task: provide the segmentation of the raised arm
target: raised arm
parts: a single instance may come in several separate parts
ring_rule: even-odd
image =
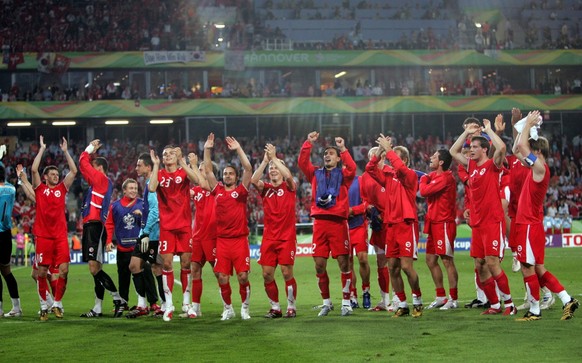
[[[74,181],[78,170],[76,165],[73,159],[68,150],[68,144],[67,140],[63,137],[60,147],[68,163],[69,171],[63,180],[64,185],[68,190]]]
[[[178,161],[178,165],[183,168],[187,175],[189,180],[196,185],[200,185],[201,181],[200,180],[200,173],[197,166],[198,160],[197,156],[193,153],[188,153],[188,164],[182,156],[181,149],[180,152],[176,154],[179,155]]]
[[[16,173],[22,187],[27,198],[31,200],[31,201],[35,203],[36,202],[34,189],[28,179],[26,173],[22,164],[18,164],[16,168]]]
[[[305,175],[309,181],[313,177],[315,168],[311,162],[311,154],[313,147],[313,145],[317,140],[319,136],[319,133],[315,131],[308,133],[307,140],[303,144],[300,151],[298,159],[298,165],[301,170]]]
[[[335,137],[335,142],[340,151],[340,156],[342,160],[344,167],[342,172],[347,181],[349,186],[355,177],[357,167],[346,146],[345,147],[345,142],[343,138],[339,137]]]
[[[506,146],[502,139],[492,130],[490,121],[484,118],[483,123],[484,127],[483,129],[486,134],[491,138],[493,146],[495,149],[495,151],[492,158],[497,167],[501,168],[505,159],[506,151]]]
[[[265,153],[263,158],[260,164],[254,172],[252,176],[251,177],[251,182],[254,187],[258,190],[259,194],[262,194],[264,187],[264,183],[262,180],[263,175],[265,170],[269,164],[269,157],[266,148],[265,149]]]
[[[531,128],[536,126],[538,121],[539,115],[539,111],[532,111],[528,113],[526,124],[521,134],[520,143],[519,141],[518,148],[520,153],[523,157],[525,161],[525,165],[533,169],[533,177],[534,181],[538,182],[543,180],[546,171],[545,167],[544,162],[535,156],[532,152],[531,148],[529,144],[529,140],[530,132]]]
[[[226,137],[226,141],[229,149],[237,152],[237,154],[243,168],[243,172],[241,180],[242,184],[248,189],[249,189],[251,181],[252,171],[252,166],[246,154],[242,148],[239,142],[233,137]]]
[[[213,133],[210,133],[208,136],[206,141],[204,145],[204,169],[207,182],[208,190],[213,190],[218,183],[213,171],[212,164],[211,156],[214,145],[214,141],[215,137]]]
[[[522,114],[519,108],[512,108],[511,114],[512,114],[511,120],[512,128],[512,136],[514,140],[515,140],[518,134],[518,133],[514,126],[521,118],[522,120]]]
[[[276,155],[276,147],[269,143],[265,146],[265,151],[269,159],[273,164],[279,171],[284,179],[286,183],[288,188],[293,191],[296,190],[296,185],[295,181],[291,172],[282,160],[278,159]]]
[[[198,181],[194,182],[204,189],[208,189],[208,182],[206,178],[202,173],[200,170],[198,163],[198,156],[194,153],[189,153],[188,155],[189,167],[193,172],[195,174]]]
[[[469,124],[464,130],[463,132],[457,139],[450,149],[451,156],[460,164],[466,167],[468,164],[468,160],[462,153],[462,148],[467,139],[468,136],[478,131],[480,126],[476,124]]]
[[[44,137],[41,135],[39,139],[39,150],[36,156],[31,167],[32,179],[32,183],[33,189],[34,189],[40,185],[42,181],[41,178],[39,171],[39,168],[42,157],[46,149],[46,145],[44,141]]]
[[[150,150],[150,155],[153,163],[152,172],[150,176],[150,180],[148,186],[149,191],[151,192],[155,192],[159,184],[158,176],[160,164],[160,160],[158,156],[156,155],[154,149]]]

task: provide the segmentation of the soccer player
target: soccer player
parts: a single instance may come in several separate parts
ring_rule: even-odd
[[[500,175],[505,157],[506,145],[496,133],[492,130],[490,121],[485,119],[483,123],[483,130],[492,141],[495,151],[491,159],[488,155],[491,145],[485,137],[478,135],[471,137],[469,160],[460,152],[468,136],[480,131],[479,125],[473,123],[467,126],[451,148],[450,153],[457,162],[467,167],[471,197],[470,219],[472,230],[471,257],[473,257],[480,281],[491,307],[483,312],[484,315],[495,314],[514,315],[517,311],[511,299],[510,289],[507,277],[500,264],[504,251],[505,229],[505,217],[499,196],[500,186]],[[496,284],[505,303],[505,310],[502,310],[496,291]]]
[[[180,278],[182,285],[183,296],[182,309],[186,313],[190,305],[189,282],[190,284],[191,234],[192,213],[190,203],[190,181],[199,184],[198,168],[191,169],[183,158],[181,148],[170,145],[166,145],[163,150],[162,155],[164,168],[160,169],[160,160],[152,149],[150,155],[154,165],[149,184],[149,192],[157,191],[158,205],[160,220],[160,237],[159,252],[163,261],[163,284],[166,304],[163,317],[163,321],[171,321],[175,307],[172,298],[174,282],[173,265],[173,255],[180,256],[181,273]]]
[[[543,206],[550,179],[550,172],[546,160],[549,154],[549,144],[546,138],[540,137],[530,137],[532,128],[537,126],[540,111],[533,111],[528,114],[525,125],[517,143],[519,152],[517,155],[527,167],[531,168],[531,173],[526,177],[518,203],[515,224],[516,231],[514,235],[516,239],[517,249],[517,259],[520,261],[530,307],[523,318],[516,320],[529,321],[541,319],[540,300],[540,282],[553,292],[557,294],[563,305],[563,312],[561,320],[568,320],[573,318],[575,310],[580,306],[578,300],[570,296],[556,277],[544,267],[545,234],[543,224]]]
[[[426,246],[426,261],[436,287],[436,299],[426,309],[439,308],[443,310],[458,308],[458,294],[457,289],[458,273],[454,263],[454,242],[456,235],[456,192],[457,184],[450,168],[452,158],[448,150],[439,149],[431,157],[429,166],[432,172],[420,178],[419,187],[420,195],[426,199],[428,207],[424,231],[428,236]],[[447,300],[443,283],[443,274],[438,261],[440,257],[446,270],[449,283],[449,296]]]
[[[345,145],[344,139],[340,137],[335,137],[335,146],[324,146],[323,159],[324,166],[318,168],[312,164],[310,158],[313,146],[319,138],[319,133],[314,131],[309,133],[301,148],[298,160],[299,167],[311,183],[312,189],[312,198],[311,215],[314,221],[313,228],[313,256],[318,283],[323,302],[321,309],[318,316],[327,316],[333,308],[329,290],[329,278],[327,272],[327,260],[331,252],[332,258],[337,259],[341,275],[342,291],[342,299],[341,316],[351,315],[353,311],[350,302],[351,272],[349,266],[349,258],[351,250],[347,220],[349,215],[349,209],[348,190],[356,174],[356,165]]]
[[[356,281],[356,276],[354,270],[354,261],[353,254],[357,257],[359,264],[359,271],[362,282],[362,286],[363,308],[368,309],[371,307],[370,285],[370,267],[368,261],[368,225],[366,216],[367,208],[367,203],[363,198],[363,185],[359,176],[356,175],[348,191],[349,205],[349,214],[348,221],[350,240],[352,250],[350,258],[351,284],[351,291],[350,298],[352,308],[358,308]]]
[[[470,216],[471,204],[471,191],[469,187],[469,175],[466,166],[458,163],[457,165],[458,169],[458,175],[464,187],[463,216],[468,226],[471,226]],[[476,289],[476,298],[469,303],[465,304],[465,308],[489,308],[490,306],[489,302],[482,288],[477,268],[474,268],[474,282]],[[479,126],[474,129],[478,130],[473,134],[468,135],[468,138],[463,145],[461,153],[465,158],[469,158],[470,148],[470,139],[472,136],[481,135],[482,122],[474,117],[467,117],[463,123],[463,128],[466,128],[470,123]]]
[[[361,177],[362,191],[362,196],[368,205],[368,216],[372,230],[370,242],[374,247],[376,254],[378,281],[381,297],[380,302],[369,310],[376,311],[393,311],[393,308],[390,297],[390,280],[385,251],[385,225],[383,221],[386,193],[386,189],[372,178],[368,172],[364,172]],[[390,167],[384,164],[385,157],[385,152],[383,152],[378,167],[380,171]],[[370,149],[368,153],[368,161],[376,152],[379,148],[375,146]]]
[[[244,151],[237,140],[227,136],[225,140],[229,149],[236,152],[243,170],[240,184],[238,168],[228,164],[222,171],[222,183],[218,182],[212,170],[211,152],[214,146],[214,134],[210,133],[204,146],[204,165],[208,186],[211,191],[211,195],[215,197],[216,209],[216,215],[220,217],[221,222],[217,224],[216,261],[214,272],[218,274],[219,287],[224,307],[221,320],[229,320],[236,316],[232,304],[231,295],[232,291],[229,281],[234,267],[239,284],[239,291],[242,303],[241,310],[241,319],[246,320],[251,318],[249,308],[251,288],[248,276],[250,269],[250,253],[248,237],[249,233],[246,206],[252,173],[252,167]]]
[[[192,187],[190,192],[195,207],[194,224],[192,234],[192,254],[191,259],[192,281],[192,304],[188,310],[187,315],[190,318],[201,317],[201,297],[203,289],[202,270],[207,261],[213,268],[215,264],[216,254],[216,230],[217,226],[215,206],[215,199],[209,190],[208,183],[205,173],[204,162],[201,162],[199,166],[200,176],[199,184]],[[198,163],[198,157],[191,152],[189,161],[192,168],[196,167]],[[212,165],[212,172],[215,176],[217,171],[213,162]]]
[[[6,181],[6,170],[2,162],[0,162],[0,206],[2,211],[0,223],[0,272],[6,282],[12,302],[13,308],[4,315],[3,310],[2,290],[3,290],[2,280],[0,278],[0,316],[9,317],[18,317],[22,316],[22,310],[20,305],[20,301],[17,282],[12,273],[10,267],[12,252],[12,212],[15,201],[16,189],[13,185]]]
[[[393,147],[391,138],[381,134],[376,141],[379,147],[366,166],[366,171],[379,183],[385,187],[386,193],[383,221],[386,226],[386,238],[385,242],[391,281],[395,294],[398,298],[398,308],[393,316],[397,318],[409,315],[410,311],[406,299],[401,271],[405,273],[412,291],[413,301],[413,307],[412,316],[416,318],[422,316],[423,311],[420,285],[418,275],[413,266],[413,261],[417,259],[418,227],[418,222],[416,202],[416,195],[418,188],[418,178],[416,172],[408,167],[410,160],[408,149],[402,146]],[[390,162],[390,167],[383,170],[379,169],[378,165],[384,152],[386,159]]]
[[[88,312],[80,315],[85,318],[94,318],[102,316],[102,305],[105,289],[113,296],[114,307],[114,317],[122,316],[127,303],[121,298],[111,277],[102,269],[103,255],[106,239],[105,223],[109,209],[113,187],[111,180],[107,177],[108,163],[104,157],[96,157],[91,161],[91,157],[102,145],[98,138],[89,143],[84,152],[82,152],[79,161],[79,168],[84,178],[90,186],[87,192],[82,210],[83,220],[83,232],[82,241],[84,262],[88,262],[89,269],[94,278],[95,288],[95,306]]]
[[[47,307],[52,307],[54,303],[54,299],[53,296],[56,292],[59,275],[59,267],[54,265],[49,267],[47,273],[51,292],[47,287],[45,298]],[[16,168],[16,174],[18,178],[18,185],[21,185],[26,196],[31,202],[36,203],[35,191],[27,177],[25,170],[22,164],[18,164]],[[35,262],[32,266],[31,276],[37,285],[38,275],[38,267],[35,258]],[[61,307],[61,312],[64,312],[64,308]],[[42,302],[41,294],[39,298]],[[41,312],[39,311],[39,316]]]
[[[135,318],[149,314],[146,304],[146,297],[150,304],[150,310],[156,314],[163,315],[162,309],[156,304],[157,300],[156,284],[153,279],[152,270],[155,270],[158,287],[158,291],[162,300],[165,299],[163,289],[161,259],[158,255],[159,237],[159,222],[158,201],[156,193],[149,191],[149,182],[153,167],[153,163],[150,154],[144,153],[139,156],[135,169],[138,176],[144,177],[146,181],[143,196],[143,203],[141,213],[141,227],[137,243],[133,251],[129,265],[129,269],[132,275],[134,284],[138,297],[138,303],[135,309],[126,314],[126,318]]]
[[[112,243],[113,235],[115,235],[117,243],[117,266],[119,293],[122,299],[129,302],[129,293],[130,283],[132,275],[129,267],[132,256],[137,244],[140,230],[143,205],[143,200],[137,197],[138,193],[138,184],[136,180],[129,178],[123,182],[122,187],[123,197],[116,201],[111,203],[105,226],[107,235],[106,243],[106,247],[108,251],[112,250]]]
[[[263,160],[252,176],[251,181],[261,196],[263,202],[264,216],[264,230],[260,254],[259,263],[262,267],[265,290],[271,305],[270,311],[266,314],[264,318],[278,318],[283,316],[279,302],[279,292],[274,275],[276,266],[280,265],[285,284],[285,290],[287,298],[287,305],[286,318],[292,318],[296,316],[296,304],[297,284],[294,277],[293,271],[296,249],[295,207],[296,197],[296,183],[291,173],[282,160],[277,158],[275,146],[269,143],[265,147],[265,154]],[[260,180],[268,166],[269,183]]]
[[[510,194],[508,208],[508,214],[510,221],[508,237],[509,247],[511,248],[513,257],[512,271],[517,272],[521,270],[521,264],[517,259],[517,246],[515,243],[515,219],[517,210],[518,202],[525,179],[532,171],[524,165],[522,163],[516,155],[519,153],[518,148],[518,133],[514,126],[518,122],[522,119],[522,114],[519,108],[513,108],[511,121],[512,125],[512,135],[514,140],[514,144],[512,149],[513,154],[506,157],[509,167],[510,172],[509,177],[509,188]],[[555,299],[551,291],[544,286],[541,286],[544,294],[540,303],[540,308],[543,310],[548,308],[555,303]],[[519,310],[528,310],[530,306],[529,304],[527,292],[525,293],[524,303],[516,308]]]
[[[42,176],[44,183],[42,183],[39,168],[46,147],[43,136],[40,136],[39,149],[31,167],[32,177],[32,185],[35,191],[36,211],[36,217],[33,230],[36,242],[35,252],[36,256],[36,265],[38,269],[37,282],[38,293],[41,298],[41,306],[40,321],[48,321],[48,309],[50,308],[57,318],[63,318],[62,298],[66,289],[70,257],[67,222],[65,217],[66,195],[77,174],[77,167],[68,150],[67,140],[63,138],[60,147],[67,161],[69,171],[60,183],[59,181],[60,173],[56,166],[46,166],[43,171]],[[58,280],[57,278],[53,305],[49,307],[46,298],[48,292],[47,275],[50,266],[58,266]]]

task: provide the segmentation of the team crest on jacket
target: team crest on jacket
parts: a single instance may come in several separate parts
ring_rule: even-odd
[[[123,223],[125,224],[124,228],[128,230],[130,230],[134,228],[135,222],[135,217],[130,212],[123,217]]]
[[[239,195],[238,192],[235,191],[231,193],[231,197],[236,198],[234,199],[238,198]]]
[[[182,180],[181,176],[177,176],[175,179],[176,184],[178,184],[182,183],[183,179]]]
[[[56,196],[54,197],[60,198],[61,196],[61,192],[62,191],[58,190],[56,191],[55,191],[54,195]]]

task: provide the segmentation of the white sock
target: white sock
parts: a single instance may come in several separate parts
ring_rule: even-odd
[[[92,310],[96,313],[98,314],[102,313],[102,304],[103,300],[96,297],[95,298],[95,302],[94,306]]]
[[[13,306],[13,310],[16,311],[20,311],[21,309],[20,302],[20,298],[11,298]]]
[[[567,290],[564,290],[560,292],[559,291],[558,296],[562,302],[563,305],[565,305],[569,302],[571,301],[571,296],[565,291]]]

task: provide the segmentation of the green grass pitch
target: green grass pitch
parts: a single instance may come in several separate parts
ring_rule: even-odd
[[[72,265],[65,299],[65,318],[57,321],[51,313],[48,323],[37,320],[38,300],[29,268],[16,267],[13,272],[18,280],[24,313],[22,318],[0,318],[0,361],[7,362],[57,361],[62,362],[169,362],[385,362],[389,361],[428,362],[438,361],[457,362],[507,361],[514,362],[551,361],[578,361],[582,355],[580,336],[582,329],[582,310],[571,321],[560,321],[562,304],[558,301],[551,310],[544,310],[541,322],[516,322],[513,317],[479,315],[481,310],[461,308],[449,311],[429,310],[419,319],[409,317],[393,319],[389,313],[370,312],[357,308],[351,317],[341,317],[339,310],[341,291],[337,263],[330,259],[328,263],[332,296],[337,308],[327,317],[319,318],[313,306],[321,303],[311,257],[297,259],[295,273],[298,284],[298,318],[269,320],[262,317],[270,308],[264,290],[259,266],[253,260],[251,278],[251,321],[240,320],[240,301],[237,281],[232,279],[233,301],[237,317],[230,321],[220,321],[222,306],[216,282],[207,265],[204,271],[204,287],[201,318],[195,319],[175,318],[168,324],[157,318],[144,317],[133,320],[111,318],[111,297],[105,296],[105,317],[91,320],[78,318],[93,306],[93,282],[86,265]],[[582,284],[579,273],[582,248],[546,249],[546,266],[557,276],[572,295],[581,300]],[[456,261],[459,271],[459,300],[462,305],[474,298],[473,263],[467,252],[457,253]],[[425,307],[434,299],[434,286],[421,253],[415,266],[419,274]],[[510,272],[510,260],[503,263],[509,277],[513,295],[517,306],[523,302],[524,290],[521,274]],[[376,280],[375,258],[371,255],[373,304],[379,299]],[[181,303],[180,286],[175,285],[174,301],[178,308]],[[285,309],[285,298],[279,271],[277,275],[282,305]],[[10,300],[4,287],[4,309],[9,310]],[[106,270],[116,279],[115,266],[106,265]],[[130,305],[136,302],[132,291]],[[410,302],[410,290],[407,286],[406,292]]]

